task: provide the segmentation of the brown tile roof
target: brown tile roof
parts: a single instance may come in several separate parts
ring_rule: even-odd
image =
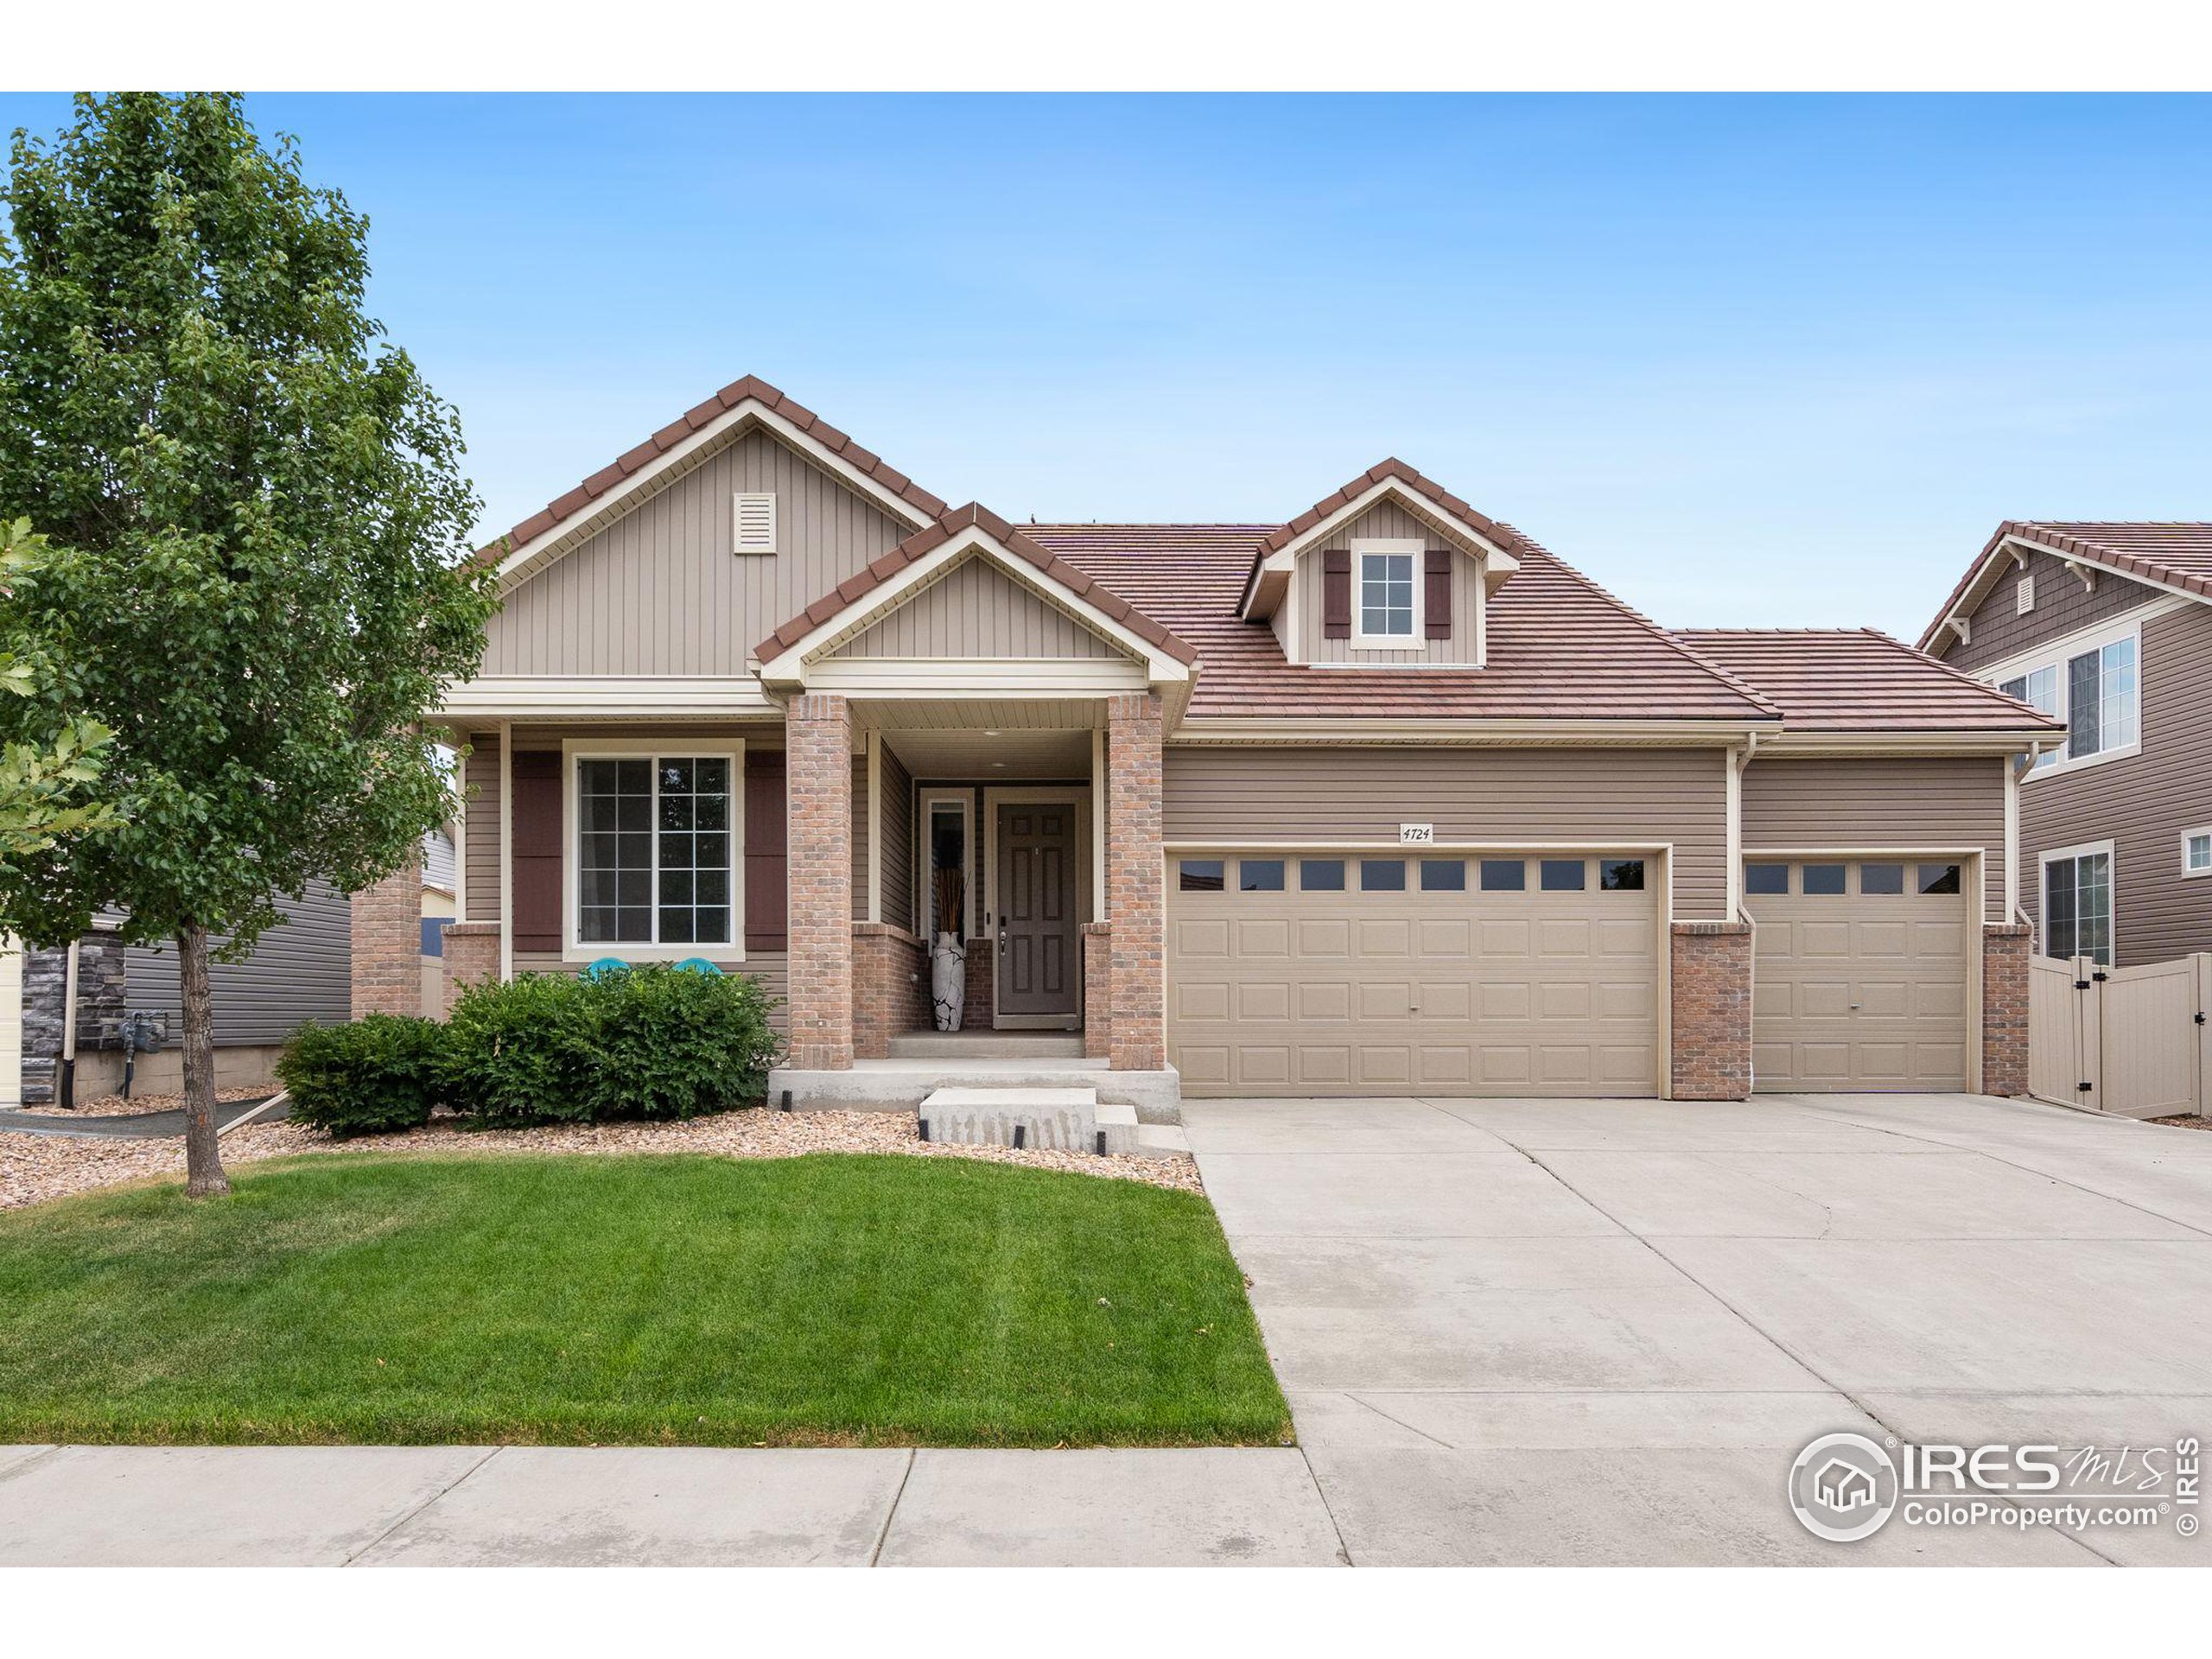
[[[1198,661],[1198,653],[1162,622],[1141,611],[1094,575],[1059,557],[1014,525],[974,502],[938,518],[785,623],[756,647],[755,655],[764,662],[771,660],[903,570],[971,526],[980,528],[1084,602],[1186,666]]]
[[[1885,634],[1872,630],[1688,630],[1679,636],[1699,652],[1755,686],[1782,709],[1788,731],[1886,733],[2061,730],[2063,724]]]
[[[945,512],[946,503],[759,378],[749,375],[730,384],[524,521],[474,555],[480,562],[493,562],[569,518],[747,399],[756,399],[864,475],[932,519]]]
[[[2016,537],[2064,556],[2082,560],[2212,599],[2212,522],[2007,521],[2001,524],[1968,569],[1922,636],[1920,645],[1927,647],[2007,537]]]
[[[1489,665],[1482,670],[1320,668],[1287,664],[1268,625],[1242,620],[1238,599],[1261,549],[1284,527],[1264,524],[1029,524],[1021,529],[1029,538],[1126,594],[1198,648],[1201,671],[1188,714],[1194,718],[1675,719],[1764,722],[1777,718],[1773,706],[1508,525],[1495,526],[1522,568],[1489,602]]]

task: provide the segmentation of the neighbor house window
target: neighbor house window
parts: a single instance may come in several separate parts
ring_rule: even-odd
[[[580,945],[665,946],[730,945],[735,938],[734,756],[725,755],[583,756],[575,760],[575,938]]]
[[[2108,850],[2079,852],[2045,859],[2044,865],[2044,947],[2046,956],[2063,959],[2083,955],[2108,966],[2112,960],[2113,918],[2112,855]]]
[[[2189,832],[2183,838],[2183,870],[2185,875],[2198,875],[2212,874],[2212,829]]]
[[[1420,556],[1417,544],[1409,544],[1402,550],[1395,548],[1358,551],[1358,607],[1355,643],[1402,645],[1415,642],[1415,598]]]
[[[2034,772],[2134,749],[2141,734],[2138,638],[2132,629],[2128,633],[2017,671],[1996,681],[1999,690],[2066,723],[2067,732],[2063,748],[2039,754]]]
[[[2056,665],[2038,668],[2004,682],[1999,688],[2006,694],[2027,702],[2044,714],[2063,718],[2058,690],[2058,674]],[[2054,749],[2038,753],[2033,766],[2038,771],[2057,761],[2057,752]]]

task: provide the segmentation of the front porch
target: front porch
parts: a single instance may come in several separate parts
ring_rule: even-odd
[[[810,690],[790,699],[785,722],[791,1061],[771,1087],[801,1104],[912,1107],[928,1087],[1057,1086],[1106,1077],[1098,1099],[1135,1106],[1147,1119],[1173,1121],[1178,1093],[1165,1058],[1160,836],[1160,698],[1144,691],[1071,698],[1063,689],[1043,697],[864,697]]]

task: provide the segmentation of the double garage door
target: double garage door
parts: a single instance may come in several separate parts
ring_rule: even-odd
[[[1190,1096],[1395,1094],[1650,1096],[1658,1085],[1662,865],[1637,855],[1367,855],[1268,851],[1170,857],[1166,973],[1169,1056]]]
[[[1756,925],[1753,997],[1753,1067],[1758,1091],[1954,1091],[1967,1088],[1971,948],[1978,937],[1961,863],[1885,859],[1760,859],[1755,855],[1745,862],[1745,904]]]

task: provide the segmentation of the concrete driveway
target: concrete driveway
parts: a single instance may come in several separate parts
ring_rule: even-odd
[[[1929,1529],[1891,1523],[1863,1544],[1831,1545],[1802,1530],[1783,1498],[1790,1460],[1812,1437],[1840,1428],[1909,1440],[2145,1446],[2189,1433],[2212,1441],[2212,1134],[2108,1120],[2031,1103],[1951,1096],[1767,1096],[1749,1103],[1401,1100],[1186,1103],[1184,1115],[1208,1188],[1242,1265],[1314,1474],[1353,1563],[2212,1562],[2212,1547],[2158,1528]]]

